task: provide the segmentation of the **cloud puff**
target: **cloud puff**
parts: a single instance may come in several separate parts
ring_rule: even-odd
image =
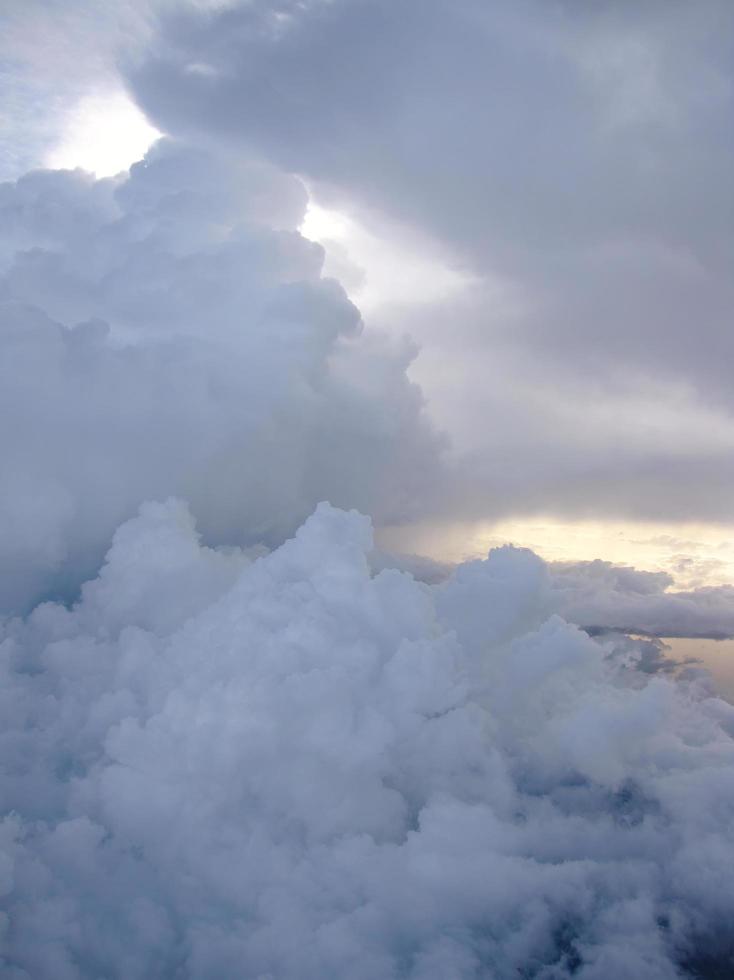
[[[1,640],[3,709],[1,794],[8,811],[0,837],[4,976],[69,980],[93,976],[282,977],[574,977],[606,979],[621,974],[669,979],[697,973],[702,956],[724,971],[732,952],[731,794],[734,787],[734,709],[697,686],[635,670],[625,648],[596,642],[555,616],[546,619],[545,568],[532,554],[511,548],[493,554],[483,568],[460,569],[444,585],[429,587],[396,570],[369,573],[369,520],[322,505],[291,540],[264,558],[201,547],[186,507],[172,500],[148,506],[119,530],[99,577],[86,585],[76,607],[42,604],[26,619],[6,622]]]
[[[358,506],[382,519],[402,519],[420,510],[431,488],[440,484],[440,441],[424,417],[420,391],[405,378],[413,349],[362,332],[359,314],[336,281],[321,278],[322,248],[297,234],[307,201],[302,184],[268,166],[162,141],[121,179],[96,181],[82,172],[34,172],[0,190],[0,413],[8,421],[0,437],[3,462],[0,543],[6,558],[0,576],[0,609],[22,609],[46,594],[73,595],[80,582],[97,568],[114,528],[149,497],[185,496],[210,544],[273,544],[291,532],[320,499]]]

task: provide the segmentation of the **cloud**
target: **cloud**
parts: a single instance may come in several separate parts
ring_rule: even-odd
[[[662,636],[693,636],[721,638],[734,636],[734,589],[731,585],[703,586],[694,589],[669,591],[674,579],[665,572],[646,572],[597,560],[592,562],[556,563],[551,566],[554,607],[573,622],[589,627],[607,627]]]
[[[441,441],[424,416],[420,393],[405,375],[414,350],[372,332],[361,335],[361,317],[337,282],[321,277],[323,251],[297,233],[307,201],[302,184],[266,165],[162,141],[127,176],[98,182],[82,172],[35,172],[0,188],[0,404],[3,418],[14,420],[1,434],[3,511],[0,534],[5,561],[0,572],[0,609],[24,609],[48,594],[72,597],[81,582],[95,572],[115,527],[148,498],[176,495],[188,500],[210,544],[277,544],[324,498],[372,512],[379,519],[402,520],[421,509],[441,483]]]
[[[293,538],[265,558],[202,547],[184,504],[149,504],[118,530],[104,566],[72,609],[48,603],[3,626],[2,797],[9,812],[2,825],[3,974],[19,978],[147,977],[324,976],[429,978],[527,975],[588,978],[693,976],[702,955],[724,970],[732,951],[731,822],[727,813],[734,775],[734,710],[695,681],[680,684],[636,668],[624,642],[600,644],[546,611],[547,570],[532,553],[510,548],[494,552],[486,564],[461,567],[445,585],[429,587],[396,570],[369,573],[369,520],[322,505]]]
[[[415,556],[375,552],[371,561],[373,569],[397,568],[428,584],[440,586],[439,595],[448,594],[453,608],[466,602],[466,615],[454,625],[460,636],[473,629],[472,616],[480,615],[482,642],[486,641],[487,634],[481,609],[496,586],[497,573],[505,563],[524,574],[517,579],[521,589],[526,590],[528,579],[533,578],[537,585],[533,598],[534,607],[544,615],[559,614],[569,621],[595,633],[611,630],[661,637],[698,637],[720,639],[734,636],[734,588],[730,585],[706,586],[690,589],[673,589],[674,578],[664,571],[651,572],[602,560],[546,563],[529,549],[504,546],[490,551],[487,559],[466,561],[457,565],[435,562]],[[513,616],[518,604],[507,601],[504,592],[494,597],[493,606],[511,609]],[[508,577],[504,573],[500,580],[502,589],[508,590]],[[493,611],[493,624],[500,621],[499,614]]]
[[[139,24],[124,68],[142,107],[169,133],[130,173],[99,181],[82,172],[33,172],[0,187],[0,356],[1,550],[0,619],[0,935],[0,972],[16,980],[84,980],[91,977],[466,978],[676,978],[730,972],[734,955],[731,797],[734,790],[734,710],[696,673],[675,678],[658,645],[609,633],[597,641],[573,624],[689,634],[733,631],[731,588],[670,592],[670,577],[600,562],[547,565],[529,550],[507,547],[455,568],[374,552],[370,520],[348,507],[370,512],[378,525],[545,507],[587,513],[730,514],[732,428],[723,313],[730,308],[729,139],[720,125],[730,102],[723,52],[732,14],[717,2],[669,14],[661,31],[658,5],[616,7],[509,3],[255,3],[195,13],[174,4],[138,59],[151,5],[128,4],[90,24],[91,61],[61,94],[64,106],[88,73],[105,75],[123,24]],[[324,250],[300,234],[308,199],[298,173],[334,208],[349,203],[370,235],[397,221],[453,254],[474,285],[401,320],[426,345],[421,368],[416,345],[365,326],[340,284],[323,275]],[[421,370],[455,437],[454,455],[428,418],[416,378]],[[28,33],[44,4],[33,4],[18,57],[42,67],[49,35]],[[31,92],[36,101],[80,48],[71,42]],[[73,36],[84,14],[51,6]]]
[[[161,127],[197,138],[246,147],[302,175],[327,204],[356,212],[373,229],[385,228],[385,216],[437,241],[476,282],[460,296],[388,318],[393,328],[409,329],[422,349],[412,373],[426,391],[432,411],[466,457],[467,473],[451,510],[480,516],[537,511],[650,518],[731,520],[733,413],[728,368],[734,354],[728,323],[732,306],[732,141],[729,120],[734,89],[729,52],[734,26],[731,5],[722,0],[697,5],[625,4],[520,3],[343,1],[334,3],[241,4],[204,19],[183,14],[165,18],[143,57],[128,74],[136,97]],[[207,75],[188,70],[193,63],[213,66]]]

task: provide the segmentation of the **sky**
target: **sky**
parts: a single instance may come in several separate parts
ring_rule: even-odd
[[[708,585],[731,581],[731,566],[717,548],[734,535],[731,487],[734,435],[728,365],[731,358],[732,134],[731,6],[727,3],[457,3],[328,3],[130,2],[90,11],[87,4],[9,1],[3,55],[12,100],[3,127],[4,175],[15,178],[30,165],[83,166],[105,177],[137,160],[159,132],[295,174],[309,196],[301,233],[325,247],[324,275],[336,278],[363,315],[368,332],[414,345],[406,377],[420,388],[427,418],[446,441],[442,461],[450,472],[425,513],[401,513],[397,529],[378,521],[379,540],[440,559],[483,554],[488,541],[510,540],[538,549],[548,558],[618,557],[619,528],[629,546],[621,560],[673,572],[688,560]],[[653,536],[691,542],[653,555],[632,542]],[[562,545],[571,528],[580,552],[570,556]],[[592,523],[597,555],[585,544]]]
[[[734,5],[724,0],[197,0],[0,0],[0,801],[0,974],[14,980],[250,979],[583,980],[715,978],[734,972],[734,713],[730,661],[734,628],[734,407],[731,384],[734,233]],[[703,670],[700,643],[716,644],[716,669]]]

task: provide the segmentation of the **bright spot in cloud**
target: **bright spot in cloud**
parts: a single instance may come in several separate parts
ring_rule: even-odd
[[[78,167],[94,173],[98,177],[110,176],[127,169],[133,163],[142,158],[149,147],[162,134],[150,124],[142,113],[123,91],[87,96],[80,100],[69,114],[62,138],[43,161],[45,166],[54,169],[72,169]]]
[[[321,207],[310,201],[301,229],[304,236],[317,241],[334,239],[339,240],[348,237],[350,224],[355,224],[340,212]]]
[[[411,305],[434,302],[462,289],[472,281],[469,276],[449,267],[424,243],[415,240],[406,233],[376,234],[345,213],[322,207],[311,201],[300,230],[305,237],[318,242],[324,247],[326,254],[324,273],[340,280],[353,300],[366,314],[384,305]]]

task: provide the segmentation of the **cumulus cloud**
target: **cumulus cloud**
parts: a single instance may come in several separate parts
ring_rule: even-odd
[[[331,206],[353,209],[379,229],[383,214],[429,235],[474,277],[474,287],[428,310],[392,313],[389,322],[412,331],[423,349],[414,369],[436,413],[469,458],[462,494],[450,506],[470,516],[535,511],[730,520],[734,425],[728,367],[732,360],[732,229],[731,44],[734,16],[727,0],[694,4],[544,3],[540,0],[391,3],[387,0],[238,4],[206,19],[183,14],[164,19],[145,56],[128,73],[136,96],[159,125],[203,139],[254,148],[288,170],[302,173]],[[194,63],[211,67],[206,73],[190,70]]]
[[[701,955],[725,971],[732,952],[731,794],[734,777],[734,710],[696,682],[680,683],[637,669],[626,646],[597,642],[547,611],[546,572],[539,558],[515,548],[495,552],[484,566],[459,568],[445,584],[430,587],[395,569],[370,574],[370,521],[323,504],[290,541],[265,557],[201,547],[185,505],[173,500],[147,506],[118,531],[99,577],[87,584],[73,609],[48,603],[3,627],[2,797],[9,812],[2,826],[3,974],[13,978],[154,977],[513,977],[696,976]]]
[[[371,557],[372,569],[394,568],[407,572],[426,584],[441,585],[453,596],[458,592],[467,597],[466,620],[455,627],[461,632],[469,623],[493,588],[498,569],[506,562],[517,569],[526,568],[520,582],[522,589],[531,574],[538,586],[534,599],[546,614],[557,613],[569,621],[595,633],[610,630],[661,637],[695,637],[721,639],[734,636],[734,588],[730,585],[700,587],[692,589],[675,588],[674,578],[666,572],[651,572],[602,560],[546,563],[530,550],[505,546],[491,550],[487,559],[468,561],[456,566],[411,555],[403,555],[377,551]]]
[[[6,610],[23,609],[43,595],[70,595],[97,568],[114,528],[149,497],[181,496],[190,503],[209,544],[278,543],[323,498],[371,512],[379,519],[401,520],[417,512],[441,481],[441,441],[424,417],[420,392],[405,377],[414,349],[361,330],[361,317],[336,281],[322,278],[323,249],[297,234],[307,201],[302,184],[268,166],[162,141],[126,177],[97,181],[82,172],[36,172],[0,187],[0,412],[7,421],[0,436],[3,463],[0,541],[6,559],[0,572],[0,606]]]

